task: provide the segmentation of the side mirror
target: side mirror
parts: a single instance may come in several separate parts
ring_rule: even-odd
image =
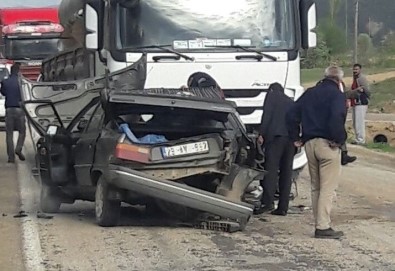
[[[98,36],[99,28],[99,17],[97,12],[91,5],[87,4],[85,6],[85,25],[86,31],[85,44],[87,49],[90,49],[95,50],[99,49],[99,34]]]
[[[83,10],[81,11],[84,16],[85,26],[85,45],[87,49],[94,50],[99,50],[103,49],[103,38],[102,38],[104,31],[104,2],[106,1],[100,0],[85,0],[85,5]]]
[[[300,0],[300,7],[301,33],[301,44],[303,49],[314,48],[317,44],[317,34],[315,33],[316,23],[316,5],[313,0]]]
[[[80,131],[84,131],[87,126],[88,122],[88,120],[83,118],[82,118],[79,123],[77,127],[78,130]]]

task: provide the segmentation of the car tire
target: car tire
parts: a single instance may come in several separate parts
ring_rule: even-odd
[[[59,210],[61,205],[61,201],[59,196],[58,196],[54,190],[54,189],[49,186],[45,185],[41,185],[40,202],[40,208],[42,212],[47,213],[57,213]]]
[[[110,227],[117,226],[120,218],[121,202],[118,200],[109,199],[109,194],[111,191],[111,186],[108,184],[103,176],[101,176],[97,184],[95,196],[95,209],[96,221],[99,226],[106,227]]]

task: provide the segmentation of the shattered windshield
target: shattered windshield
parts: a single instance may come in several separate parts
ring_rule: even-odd
[[[230,0],[170,0],[166,1],[158,0],[144,0],[140,1],[129,1],[127,7],[117,6],[117,49],[130,49],[154,44],[161,45],[170,45],[179,50],[219,50],[208,46],[228,46],[232,45],[249,46],[265,50],[286,50],[295,48],[294,1],[288,0]]]

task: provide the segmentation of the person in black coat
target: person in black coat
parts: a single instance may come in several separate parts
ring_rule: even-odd
[[[258,139],[258,143],[263,145],[265,152],[265,168],[268,172],[261,184],[264,189],[261,208],[255,211],[256,214],[272,211],[273,215],[287,215],[292,182],[292,169],[295,152],[295,148],[292,141],[289,136],[286,120],[286,115],[288,111],[293,105],[293,100],[284,93],[284,89],[278,82],[270,85],[264,104],[263,109],[264,110],[259,131],[260,135]],[[277,187],[278,185],[280,194],[278,208],[273,211],[274,200]]]
[[[24,112],[20,106],[20,103],[22,99],[21,94],[19,80],[19,64],[14,64],[11,68],[11,74],[9,78],[1,82],[0,92],[5,98],[6,118],[5,122],[6,130],[6,139],[8,159],[8,163],[15,163],[15,153],[21,161],[25,161],[25,156],[23,155],[22,150],[24,144],[26,133],[25,116]],[[19,132],[17,144],[15,150],[14,147],[13,134],[16,129]]]

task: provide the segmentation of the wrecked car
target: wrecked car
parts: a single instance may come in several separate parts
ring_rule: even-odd
[[[58,212],[61,203],[72,203],[78,199],[95,202],[96,223],[101,226],[117,226],[122,202],[134,205],[145,205],[149,208],[153,207],[187,221],[197,219],[203,212],[237,223],[243,229],[253,212],[254,205],[259,205],[262,192],[259,182],[263,177],[264,172],[256,167],[255,144],[248,136],[233,103],[221,99],[214,89],[190,89],[187,93],[177,89],[140,89],[134,85],[122,83],[122,75],[133,74],[133,68],[128,68],[104,84],[102,80],[87,80],[59,83],[25,83],[23,89],[25,95],[23,107],[31,124],[39,135],[36,140],[37,162],[41,179],[40,205],[43,212]]]

